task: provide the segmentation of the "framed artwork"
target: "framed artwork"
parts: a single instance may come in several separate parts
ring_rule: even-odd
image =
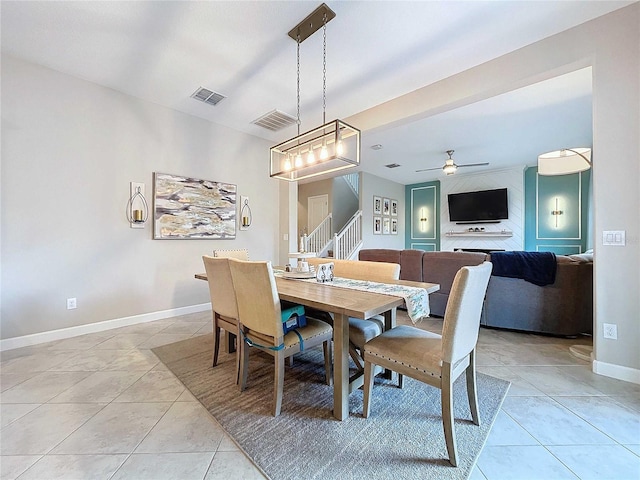
[[[391,201],[391,215],[394,216],[398,216],[398,201],[393,199]]]
[[[382,233],[382,218],[380,217],[374,217],[373,220],[373,233],[378,235]]]
[[[383,231],[382,233],[386,235],[390,234],[390,218],[383,218]]]
[[[398,234],[398,219],[396,218],[392,218],[391,221],[391,234],[396,235]]]
[[[382,213],[382,198],[374,195],[373,200],[373,214],[376,215],[381,215]]]
[[[155,172],[154,177],[154,203],[153,207],[154,219],[154,239],[236,239],[236,199],[237,185]]]
[[[382,214],[385,215],[389,215],[390,213],[390,201],[388,198],[384,198],[383,200],[382,211],[383,209]]]

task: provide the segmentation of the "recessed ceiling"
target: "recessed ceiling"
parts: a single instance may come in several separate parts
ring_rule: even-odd
[[[44,66],[277,143],[295,135],[295,125],[274,132],[251,123],[265,113],[277,110],[294,116],[296,112],[296,44],[286,33],[317,6],[315,2],[261,1],[160,1],[30,2],[2,0],[1,25],[2,52]],[[346,118],[382,103],[632,3],[632,1],[573,1],[551,2],[526,1],[368,2],[335,1],[327,3],[337,16],[327,25],[327,119]],[[384,177],[407,183],[403,171],[441,163],[446,149],[455,149],[459,163],[491,162],[491,167],[505,161],[497,146],[471,151],[479,140],[477,118],[501,120],[511,115],[504,106],[499,114],[490,112],[491,102],[480,112],[471,107],[460,112],[440,115],[441,127],[426,119],[428,131],[416,124],[409,127],[416,137],[407,137],[400,129],[395,132],[404,149],[393,152],[392,132],[379,132],[370,138],[363,132],[363,170],[369,170],[368,156],[374,173],[380,155],[387,156],[379,164],[398,163],[403,166],[386,172]],[[322,35],[316,33],[301,45],[301,130],[313,128],[322,122]],[[225,99],[213,108],[189,97],[199,85],[225,94]],[[464,127],[464,135],[452,136],[451,123]],[[494,133],[483,138],[501,137],[504,150],[511,150],[505,136]],[[380,143],[385,147],[377,152],[366,147]],[[533,104],[529,110],[543,111],[546,106]],[[558,102],[578,102],[574,95]]]

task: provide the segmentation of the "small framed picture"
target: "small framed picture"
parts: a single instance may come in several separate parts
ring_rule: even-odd
[[[393,199],[391,201],[391,215],[394,216],[398,216],[398,201]]]
[[[382,213],[384,215],[389,215],[390,213],[390,201],[388,198],[384,198],[383,200]]]
[[[391,234],[396,235],[398,234],[398,219],[396,218],[392,218],[391,221]]]
[[[373,220],[373,233],[378,235],[382,233],[382,218],[380,217],[374,217]]]
[[[386,235],[390,234],[390,218],[383,218],[383,231],[382,233]]]
[[[374,195],[373,200],[373,214],[376,215],[381,215],[382,213],[382,198]]]

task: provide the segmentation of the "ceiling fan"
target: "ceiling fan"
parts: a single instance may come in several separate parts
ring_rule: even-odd
[[[457,165],[452,158],[452,154],[454,153],[454,150],[445,151],[449,157],[449,158],[445,160],[445,164],[441,167],[438,167],[423,169],[416,170],[416,172],[421,172],[442,169],[446,175],[451,175],[455,173],[459,167],[486,166],[490,164],[487,162],[481,163],[467,164]]]

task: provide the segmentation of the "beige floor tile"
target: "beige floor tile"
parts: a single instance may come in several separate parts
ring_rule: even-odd
[[[198,402],[197,398],[188,390],[186,388],[183,393],[178,397],[177,402]]]
[[[128,350],[134,348],[138,345],[149,339],[151,335],[144,333],[136,333],[132,334],[118,334],[101,343],[98,344],[93,348],[101,350],[105,349],[120,350]]]
[[[497,416],[493,426],[486,441],[486,445],[496,446],[505,445],[517,446],[518,445],[539,445],[539,442],[535,439],[523,428],[508,415],[504,411],[500,411]]]
[[[218,449],[219,452],[233,452],[240,451],[239,447],[235,442],[228,434],[224,433]]]
[[[28,455],[45,454],[62,441],[69,435],[104,408],[104,404],[44,404],[2,429],[0,437],[0,450],[3,455]]]
[[[79,350],[61,350],[57,351],[47,351],[19,357],[3,362],[0,368],[3,374],[14,373],[30,373],[46,371],[62,363],[79,354]]]
[[[155,371],[151,370],[145,374],[121,394],[112,401],[117,402],[172,402],[177,400],[186,389],[182,383],[169,371]]]
[[[18,476],[24,472],[39,459],[42,457],[39,455],[23,455],[7,456],[3,455],[0,459],[0,480],[15,480]]]
[[[640,415],[636,412],[628,408],[623,406],[607,397],[554,397],[555,400],[613,439],[617,442],[623,444],[640,444]]]
[[[214,452],[219,446],[224,433],[219,425],[200,403],[186,402],[175,402],[159,422],[153,428],[136,450],[137,453],[182,452],[202,452],[207,451]]]
[[[108,454],[131,453],[170,407],[171,403],[113,403],[108,405],[96,415],[70,435],[53,450],[51,454]]]
[[[146,334],[150,336],[155,334],[159,332],[165,328],[176,322],[172,319],[165,319],[151,322],[147,322],[120,328],[113,330],[114,334]]]
[[[96,480],[109,479],[113,474],[123,463],[126,459],[128,455],[46,455],[20,476],[19,480]]]
[[[205,478],[205,480],[225,480],[233,478],[248,480],[262,480],[266,478],[243,453],[239,451],[232,452],[218,451],[215,455]]]
[[[543,445],[612,444],[613,440],[573,413],[549,397],[506,397],[502,409],[531,435]]]
[[[511,382],[511,383],[508,393],[509,396],[543,396],[545,394],[536,388],[530,383],[523,379],[518,373],[519,369],[528,368],[529,367],[499,366],[478,366],[477,369],[480,372]]]
[[[29,379],[38,374],[38,372],[9,373],[2,372],[0,375],[0,392],[3,392]],[[0,372],[2,369],[0,366]]]
[[[198,322],[203,323],[201,322],[211,321],[212,317],[211,310],[203,310],[205,311],[174,317],[172,318],[177,322]]]
[[[554,446],[548,447],[549,451],[568,467],[582,480],[621,480],[626,479],[631,480],[640,478],[640,458],[619,445],[601,445],[595,446],[582,445],[578,446]]]
[[[120,357],[126,354],[130,350],[102,350],[90,349],[92,350],[85,351],[64,362],[63,362],[53,367],[48,371],[84,371],[93,372],[101,370]]]
[[[207,324],[212,322],[177,322],[167,327],[160,332],[160,334],[192,334],[196,332]]]
[[[487,480],[483,473],[480,470],[476,465],[473,470],[472,470],[468,479],[466,480]]]
[[[213,332],[213,326],[211,321],[206,323],[199,329],[199,330],[194,333],[200,335],[206,334],[209,334]]]
[[[84,379],[92,373],[90,372],[43,372],[8,390],[4,391],[0,397],[0,402],[5,403],[45,403]]]
[[[213,452],[208,452],[204,453],[174,453],[152,454],[133,454],[117,472],[111,480],[174,480],[178,479],[183,480],[201,480],[206,472],[211,462],[213,456]]]
[[[87,350],[111,338],[114,334],[107,331],[103,332],[79,336],[57,341],[52,343],[49,348],[52,350]]]
[[[33,404],[4,404],[0,405],[0,429],[8,425],[14,421],[32,411],[40,405],[38,404]]]
[[[609,397],[615,401],[639,413],[640,413],[640,395],[636,395],[628,396],[630,395],[616,396]]]
[[[574,480],[578,478],[543,446],[485,446],[478,459],[477,466],[488,480],[533,480],[537,479]]]
[[[120,356],[102,369],[105,371],[143,371],[145,372],[150,370],[159,363],[159,359],[150,350],[143,350],[133,349]]]
[[[629,450],[629,451],[633,452],[636,456],[640,457],[640,444],[635,444],[637,445],[625,445],[623,446]]]
[[[191,337],[191,334],[165,334],[161,332],[153,336],[146,341],[142,343],[137,347],[140,349],[151,349],[159,346],[177,342]]]
[[[139,379],[145,372],[130,372],[114,371],[112,372],[93,372],[85,379],[64,391],[59,395],[50,400],[51,403],[73,403],[96,402],[102,403],[111,401]]]
[[[581,395],[602,395],[602,392],[585,382],[576,377],[575,372],[581,370],[587,369],[589,367],[575,366],[531,366],[524,368],[517,369],[518,374],[525,380],[547,395],[555,395],[553,396],[568,395],[572,396]]]

